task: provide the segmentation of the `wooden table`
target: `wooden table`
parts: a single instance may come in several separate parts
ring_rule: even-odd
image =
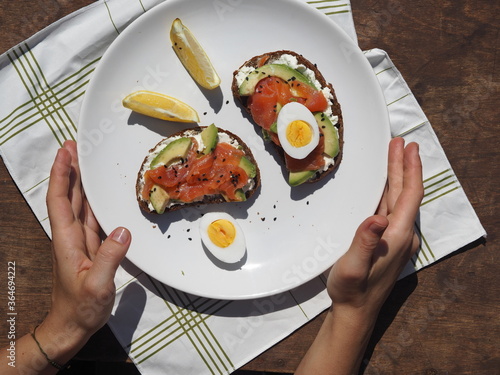
[[[487,241],[480,240],[461,249],[452,256],[399,282],[382,312],[367,354],[365,374],[500,374],[500,273],[497,266],[499,246],[497,230],[500,226],[499,213],[499,97],[499,7],[497,2],[489,0],[402,1],[353,0],[353,12],[361,49],[380,48],[386,50],[402,73],[433,126],[461,184],[488,233]],[[0,168],[0,261],[1,267],[0,288],[6,289],[7,263],[15,260],[17,268],[16,283],[18,317],[17,334],[27,332],[44,317],[50,305],[51,265],[49,241],[7,172],[2,162]],[[5,51],[61,17],[91,2],[91,0],[19,0],[0,3],[0,53]],[[312,341],[323,319],[321,315],[288,338],[244,366],[244,370],[291,373]],[[122,367],[126,374],[125,355],[108,329],[104,327],[78,357],[84,359],[92,357],[100,362],[92,368],[101,369]],[[7,296],[2,291],[0,299],[1,316],[6,317]],[[6,345],[6,326],[4,322],[0,327],[0,346]],[[83,360],[72,369],[87,368]],[[8,88],[1,86],[1,96],[8,95]]]

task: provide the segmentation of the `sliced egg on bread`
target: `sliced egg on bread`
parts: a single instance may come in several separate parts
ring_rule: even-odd
[[[243,231],[239,225],[232,216],[226,213],[218,212],[212,212],[204,215],[200,220],[199,229],[202,242],[212,255],[224,263],[235,263],[239,261],[244,257],[246,249],[246,243]]]
[[[320,135],[317,123],[313,115],[309,109],[303,105],[297,102],[291,102],[284,105],[278,113],[277,124],[277,132],[280,143],[286,154],[295,159],[303,159],[315,149],[319,142]]]

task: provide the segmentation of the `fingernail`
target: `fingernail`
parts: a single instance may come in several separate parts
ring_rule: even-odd
[[[130,237],[129,231],[122,227],[118,227],[120,228],[116,228],[111,234],[110,237],[115,241],[121,244],[125,244],[129,241]]]

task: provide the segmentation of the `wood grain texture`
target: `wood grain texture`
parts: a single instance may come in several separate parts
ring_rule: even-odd
[[[498,68],[499,36],[499,6],[494,0],[452,0],[410,2],[399,0],[353,0],[353,13],[361,49],[381,48],[386,51],[405,78],[430,121],[462,186],[488,233],[488,240],[472,243],[449,257],[399,282],[383,309],[364,361],[364,374],[500,374],[500,323],[499,315],[500,277],[497,266],[499,246],[497,231],[499,227],[499,152],[500,146],[498,121],[499,85]],[[2,163],[0,167],[0,281],[0,288],[6,289],[7,262],[16,261],[17,331],[19,335],[29,331],[42,320],[50,305],[51,273],[50,243]],[[88,0],[19,0],[0,3],[0,53],[5,51],[61,17],[92,2]],[[324,317],[320,315],[290,336],[243,367],[247,370],[292,373],[313,339]],[[126,357],[108,330],[103,328],[80,354],[79,358],[125,362]],[[7,305],[6,292],[0,294],[0,316],[6,317]],[[0,324],[0,347],[7,343],[6,324]],[[6,88],[2,85],[1,90],[4,96]]]

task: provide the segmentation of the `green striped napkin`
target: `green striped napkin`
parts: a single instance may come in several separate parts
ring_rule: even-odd
[[[109,324],[115,335],[141,372],[148,375],[169,373],[226,374],[235,370],[316,316],[331,304],[325,289],[325,275],[320,276],[294,290],[262,299],[239,301],[214,300],[191,295],[171,288],[152,278],[125,260],[116,275],[117,298]],[[66,139],[76,139],[77,123],[83,96],[93,72],[105,50],[121,31],[136,18],[162,1],[158,0],[110,0],[99,1],[60,20],[0,56],[0,80],[9,93],[3,89],[0,112],[0,153],[10,173],[46,232],[50,236],[45,200],[50,168],[56,151]],[[385,52],[378,49],[365,52],[382,87],[390,116],[392,135],[419,142],[424,167],[425,191],[417,227],[422,239],[422,248],[406,267],[402,277],[427,266],[480,237],[486,235],[448,161],[430,124],[404,80]],[[357,40],[349,1],[321,0],[306,2],[340,25],[353,39]],[[215,0],[213,4],[228,7],[242,0]]]

